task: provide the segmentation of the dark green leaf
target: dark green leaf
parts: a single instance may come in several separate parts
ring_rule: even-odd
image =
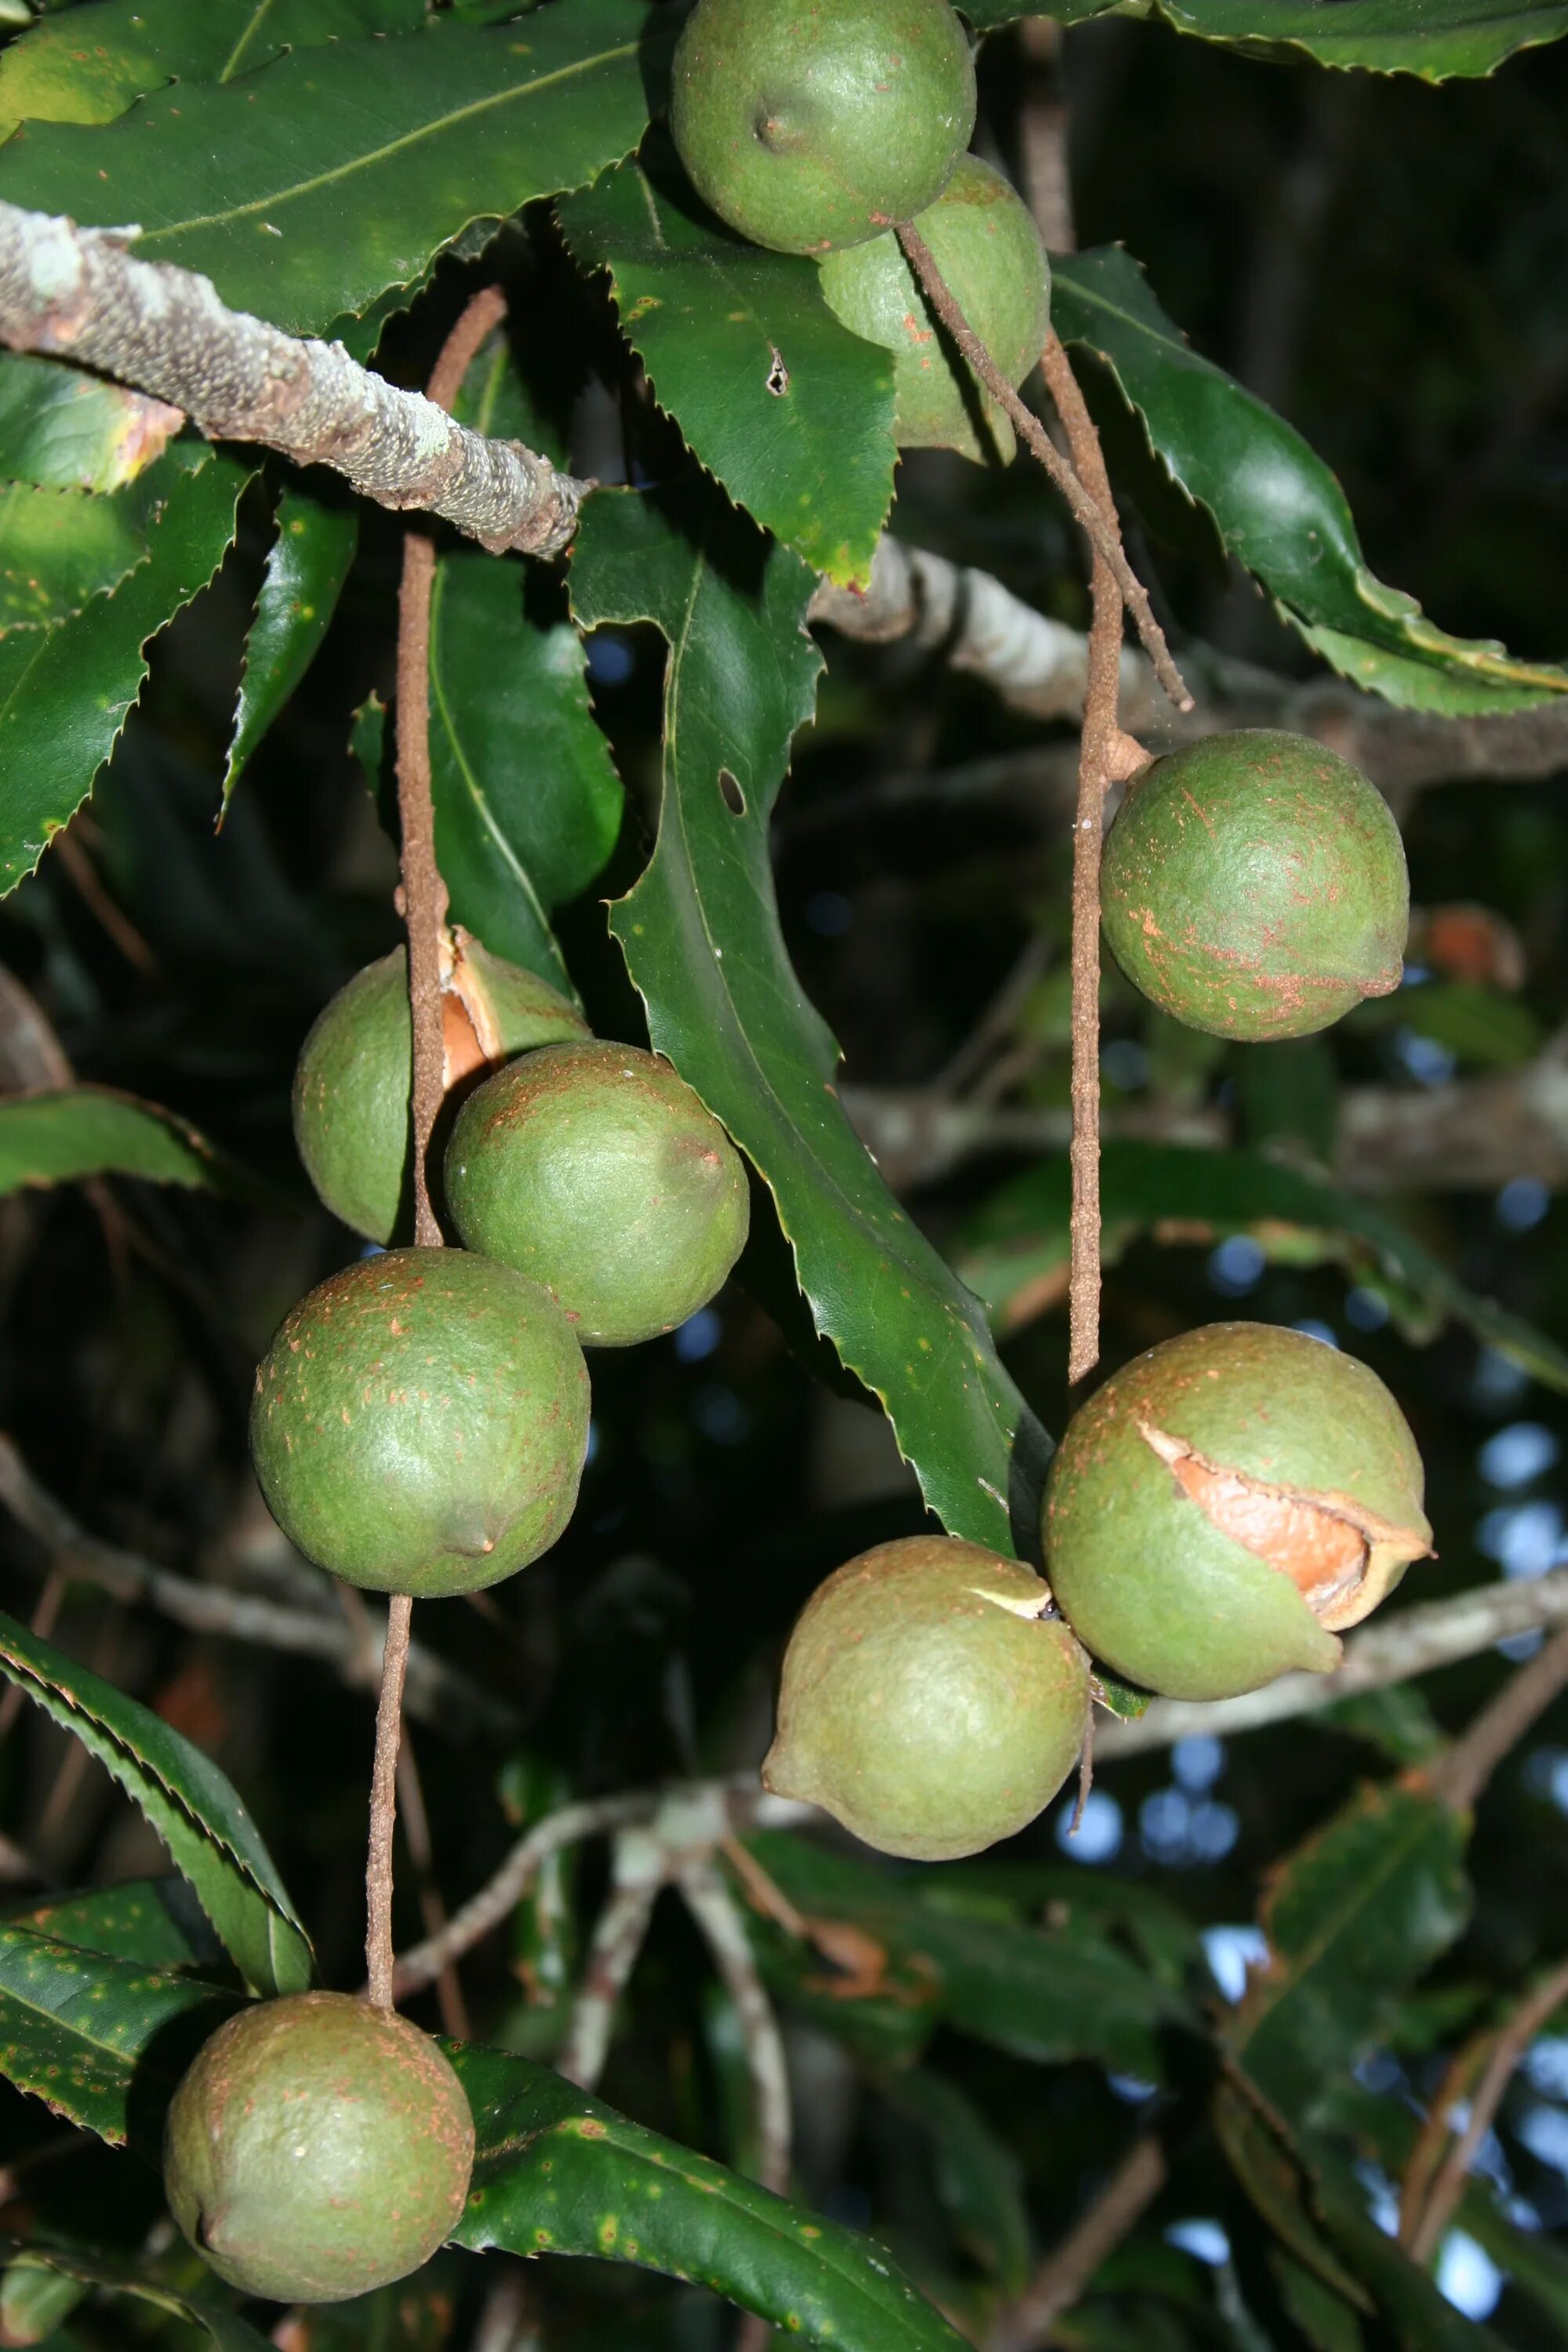
[[[584,649],[577,633],[552,611],[539,614],[542,583],[523,566],[469,550],[444,555],[437,565],[431,614],[431,752],[438,860],[449,890],[452,914],[496,952],[537,971],[570,995],[574,992],[551,928],[550,911],[586,888],[604,866],[619,832],[625,794],[588,701]],[[498,334],[489,341],[468,372],[454,413],[477,431],[548,448],[549,438]]]
[[[1355,1008],[1354,1028],[1361,1033],[1393,1027],[1405,1028],[1443,1046],[1462,1065],[1483,1069],[1513,1069],[1536,1057],[1545,1043],[1545,1029],[1538,1016],[1517,997],[1474,982],[1436,982]]]
[[[138,98],[175,79],[184,84],[228,80],[273,59],[286,48],[310,47],[331,40],[416,28],[424,19],[424,0],[95,0],[63,22],[43,22],[0,53],[0,139],[9,134],[20,119],[101,124],[118,116]]]
[[[963,12],[982,30],[1024,16],[1044,15],[1068,24],[1112,12],[1147,14],[1191,34],[1241,48],[1249,55],[1289,61],[1306,54],[1322,65],[1386,73],[1405,72],[1436,83],[1453,77],[1486,76],[1519,49],[1552,41],[1568,33],[1568,6],[1561,0],[968,0]]]
[[[53,833],[68,821],[110,751],[148,671],[143,647],[212,577],[234,537],[236,505],[250,474],[236,460],[181,447],[159,463],[183,469],[151,534],[149,557],[113,594],[95,600],[77,617],[44,633],[17,633],[0,640],[0,891],[7,890],[37,866]]]
[[[496,2246],[527,2257],[544,2252],[593,2255],[633,2263],[709,2287],[800,2339],[838,2352],[959,2352],[962,2340],[870,2242],[829,2221],[817,2219],[710,2161],[627,2121],[549,2071],[519,2058],[468,2046],[450,2051],[475,2111],[478,2142],[473,2190],[454,2240],[476,2252]]]
[[[221,1957],[205,1920],[195,1907],[182,1878],[125,1882],[110,1888],[57,1899],[13,1916],[6,1923],[61,1945],[134,1961],[145,1967],[169,1970],[206,1965]]]
[[[6,2283],[32,2273],[37,2277],[76,2283],[84,2288],[127,2295],[203,2331],[216,2352],[268,2352],[268,2340],[233,2311],[203,2296],[186,2294],[121,2267],[35,2245],[16,2250],[7,2262]]]
[[[104,126],[37,125],[0,151],[0,196],[16,204],[108,223],[140,222],[137,257],[195,269],[212,278],[224,299],[294,332],[317,333],[421,278],[436,256],[476,220],[502,219],[531,200],[582,184],[634,147],[647,120],[640,53],[646,10],[633,0],[576,0],[537,12],[525,27],[476,28],[436,22],[422,32],[295,53],[228,86],[182,87],[150,97],[130,114]]]
[[[1325,2236],[1312,2204],[1314,2179],[1298,2144],[1287,2138],[1277,2116],[1266,2117],[1237,2082],[1221,2081],[1213,2104],[1215,2135],[1239,2185],[1273,2233],[1278,2244],[1331,2295],[1346,2307],[1370,2311],[1373,2299]]]
[[[664,137],[655,134],[641,163],[627,163],[558,208],[569,245],[584,268],[607,269],[624,330],[647,367],[658,400],[678,421],[689,447],[735,499],[821,573],[840,583],[863,585],[893,493],[893,375],[887,353],[847,331],[827,309],[815,262],[749,245],[723,227],[691,192]]]
[[[105,1088],[83,1086],[0,1100],[0,1198],[26,1187],[50,1186],[90,1176],[116,1173],[154,1182],[213,1188],[225,1182],[225,1163],[195,1129],[165,1110]]]
[[[1007,2294],[1017,2294],[1027,2278],[1031,2254],[1030,2232],[1018,2159],[968,2096],[946,2076],[919,2066],[889,2074],[878,2086],[897,2113],[914,2124],[927,2139],[938,2192],[962,2242]]]
[[[1363,2352],[1365,2338],[1356,2309],[1312,2270],[1279,2248],[1269,2249],[1269,2263],[1284,2308],[1296,2326],[1316,2352]]]
[[[247,1984],[259,1993],[282,1993],[306,1988],[313,1974],[310,1946],[258,1833],[232,1786],[207,1757],[159,1717],[5,1616],[0,1615],[0,1671],[99,1759],[155,1827]]]
[[[1152,448],[1177,486],[1212,515],[1230,552],[1259,579],[1281,614],[1330,664],[1396,703],[1451,712],[1488,712],[1532,707],[1568,692],[1568,670],[1517,660],[1497,643],[1453,639],[1426,620],[1412,598],[1377,580],[1366,565],[1351,512],[1337,479],[1294,428],[1225,373],[1194,352],[1154,299],[1139,264],[1121,247],[1104,247],[1058,260],[1053,268],[1053,320],[1065,341],[1086,348],[1105,362],[1142,423]]]
[[[0,353],[0,479],[35,485],[40,489],[110,492],[122,488],[157,457],[181,421],[179,411],[158,409],[140,394],[81,373],[61,362],[9,351]]]
[[[1471,1899],[1462,1865],[1468,1823],[1415,1785],[1394,1783],[1361,1789],[1336,1818],[1289,1857],[1272,1879],[1261,1915],[1271,1951],[1268,1968],[1254,1979],[1225,2037],[1228,2050],[1271,2105],[1289,2120],[1310,2120],[1321,2096],[1384,2036],[1404,1994],[1464,1929]]]
[[[182,477],[164,465],[152,469],[109,497],[15,482],[0,487],[0,634],[48,627],[80,612],[90,601],[110,593],[148,557],[150,525]]]
[[[167,2100],[203,2040],[237,2006],[235,1997],[186,1975],[157,1972],[137,1962],[89,1953],[9,1925],[0,1927],[0,2072],[20,2089],[44,2100],[56,2112],[114,2145],[132,2144],[156,2160]]]
[[[996,1355],[982,1311],[897,1204],[844,1114],[834,1084],[838,1048],[801,990],[784,947],[771,874],[768,824],[795,730],[811,716],[820,657],[803,632],[814,576],[799,558],[763,537],[704,486],[668,496],[602,495],[589,503],[572,563],[573,604],[584,622],[653,620],[668,638],[664,791],[657,849],[647,871],[611,919],[647,1009],[651,1036],[727,1127],[771,1187],[813,1318],[848,1368],[881,1400],[927,1501],[952,1532],[1011,1553],[1015,1508],[1020,1529],[1037,1528],[1037,1488],[1049,1445]]]
[[[1058,1936],[1006,1917],[987,1916],[923,1899],[918,1885],[783,1832],[763,1832],[747,1842],[759,1861],[798,1909],[811,1917],[846,1922],[868,1933],[887,1954],[888,1972],[932,1986],[937,2014],[971,2036],[1042,2063],[1091,2057],[1117,2071],[1157,2082],[1166,2071],[1159,2042],[1163,2030],[1196,2024],[1182,1997],[1138,1965],[1109,1937],[1082,1929]],[[828,1973],[818,1958],[814,1973],[821,1979]]]
[[[46,2267],[8,2263],[0,2281],[0,2342],[8,2347],[35,2346],[47,2342],[90,2292],[86,2285]]]
[[[1440,1260],[1376,1206],[1307,1174],[1254,1153],[1115,1139],[1106,1142],[1101,1155],[1102,1260],[1110,1265],[1145,1231],[1206,1244],[1235,1234],[1256,1237],[1270,1257],[1294,1263],[1337,1262],[1352,1281],[1388,1284],[1420,1305],[1428,1326],[1452,1318],[1554,1389],[1568,1389],[1568,1353],[1543,1333],[1468,1289]],[[1002,1186],[968,1223],[957,1255],[959,1272],[985,1303],[997,1330],[1005,1337],[1065,1295],[1070,1200],[1070,1173],[1066,1153],[1042,1160]]]
[[[1322,2179],[1316,2192],[1319,2210],[1341,2252],[1370,2289],[1395,2342],[1406,2352],[1503,2352],[1502,2340],[1488,2328],[1464,2316],[1441,2293],[1430,2274],[1413,2262],[1394,2240],[1384,2233],[1366,2211],[1348,2168],[1342,2175]]]
[[[280,495],[276,518],[276,536],[268,553],[256,612],[250,628],[223,788],[224,805],[251,754],[301,681],[326,633],[356,549],[359,510],[351,503],[327,504],[291,484]]]

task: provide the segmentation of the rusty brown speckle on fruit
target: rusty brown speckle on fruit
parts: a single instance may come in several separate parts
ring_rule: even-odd
[[[1290,1579],[1327,1631],[1343,1632],[1371,1613],[1407,1563],[1432,1552],[1424,1534],[1394,1525],[1343,1494],[1311,1492],[1277,1486],[1205,1457],[1181,1437],[1140,1419],[1140,1435],[1167,1465],[1179,1486],[1221,1531]]]

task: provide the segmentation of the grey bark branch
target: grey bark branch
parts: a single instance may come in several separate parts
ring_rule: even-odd
[[[789,2186],[793,2131],[790,2088],[784,2047],[779,2026],[753,1957],[742,1914],[729,1887],[710,1862],[701,1861],[680,1873],[679,1888],[704,1938],[734,2008],[751,2081],[757,2150],[757,2177],[763,2186],[783,2196]]]
[[[1241,1697],[1210,1703],[1156,1700],[1136,1722],[1099,1720],[1096,1741],[1096,1762],[1109,1763],[1133,1753],[1169,1746],[1184,1738],[1199,1734],[1224,1738],[1334,1706],[1340,1700],[1402,1683],[1486,1650],[1502,1639],[1530,1631],[1568,1626],[1568,1566],[1534,1580],[1482,1585],[1444,1601],[1415,1605],[1370,1625],[1346,1641],[1343,1664],[1333,1675],[1291,1674]]]
[[[137,260],[124,247],[133,231],[105,232],[0,202],[0,339],[14,349],[49,353],[89,365],[184,412],[209,437],[264,444],[301,465],[322,463],[343,474],[357,491],[385,506],[435,513],[489,547],[552,555],[569,543],[585,487],[519,443],[485,438],[458,425],[432,400],[393,385],[353,360],[341,344],[293,338],[251,315],[227,310],[206,278],[176,268]]]
[[[10,1440],[0,1433],[0,1502],[43,1549],[52,1567],[69,1578],[91,1584],[126,1604],[144,1606],[193,1632],[319,1659],[333,1667],[352,1686],[374,1690],[379,1679],[384,1619],[368,1649],[323,1591],[321,1609],[293,1607],[180,1576],[89,1533],[34,1476]],[[431,1652],[415,1644],[410,1650],[406,1696],[410,1713],[448,1730],[464,1725],[503,1736],[516,1732],[517,1717]]]

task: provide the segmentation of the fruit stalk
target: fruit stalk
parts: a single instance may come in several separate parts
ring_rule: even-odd
[[[973,331],[942,277],[925,241],[907,221],[897,231],[907,257],[936,314],[953,339],[966,362],[1004,409],[1110,571],[1163,688],[1179,711],[1192,710],[1194,702],[1173,658],[1144,588],[1127,562],[1106,507],[1088,490],[1079,475],[1054,446],[1038,420],[996,367],[985,347]]]
[[[1074,834],[1071,943],[1072,1108],[1068,1378],[1071,1384],[1085,1378],[1098,1361],[1100,1274],[1099,1003],[1100,910],[1100,886],[1105,796],[1111,780],[1124,778],[1143,761],[1141,749],[1119,726],[1119,698],[1123,602],[1111,569],[1097,547],[1091,564],[1092,604]],[[1079,478],[1115,529],[1113,499],[1098,435],[1055,329],[1048,331],[1040,364],[1063,424]]]
[[[413,1057],[411,1108],[415,1235],[417,1245],[440,1247],[444,1239],[429,1199],[426,1168],[431,1135],[443,1102],[445,1068],[440,945],[448,898],[437,864],[428,729],[430,614],[436,558],[428,535],[411,530],[405,536],[400,592],[396,667],[397,784],[401,840],[401,905],[407,938]],[[366,1872],[366,1969],[369,2000],[379,2009],[394,2007],[393,1851],[403,1695],[411,1631],[412,1597],[396,1593],[390,1599],[377,1712],[369,1812]],[[445,342],[427,386],[428,398],[448,411],[478,349],[504,316],[505,297],[492,286],[471,299]]]

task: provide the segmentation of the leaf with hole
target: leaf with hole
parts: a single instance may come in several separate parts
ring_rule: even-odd
[[[1428,622],[1413,598],[1378,580],[1366,564],[1348,503],[1335,477],[1292,425],[1191,347],[1153,296],[1140,265],[1120,247],[1060,257],[1053,266],[1052,319],[1063,341],[1101,360],[1143,426],[1153,453],[1177,487],[1212,516],[1229,551],[1260,580],[1280,614],[1329,664],[1395,703],[1456,714],[1534,708],[1568,693],[1568,669],[1517,659],[1498,643],[1453,638]]]
[[[253,752],[303,678],[329,628],[358,542],[358,509],[351,500],[330,504],[290,482],[279,497],[274,534],[248,635],[223,787],[224,807]]]
[[[246,1981],[258,1993],[275,1994],[303,1990],[314,1973],[310,1948],[264,1844],[231,1783],[205,1755],[160,1717],[7,1617],[0,1614],[0,1673],[83,1744],[137,1803],[167,1848]]]
[[[1290,1265],[1337,1263],[1352,1281],[1378,1287],[1422,1339],[1448,1319],[1459,1323],[1553,1389],[1568,1390],[1568,1353],[1545,1333],[1470,1290],[1438,1257],[1387,1214],[1358,1196],[1262,1154],[1114,1139],[1101,1151],[1102,1264],[1113,1265],[1139,1236],[1205,1247],[1232,1235],[1255,1239],[1268,1257]],[[985,1302],[997,1332],[1005,1339],[1067,1296],[1071,1177],[1066,1153],[1047,1157],[1003,1184],[966,1221],[955,1255],[960,1274]]]
[[[1010,1554],[1014,1519],[1029,1528],[1049,1444],[995,1353],[982,1311],[894,1199],[845,1116],[835,1084],[838,1046],[801,989],[784,944],[772,878],[768,824],[796,730],[812,716],[820,657],[803,629],[815,577],[799,558],[764,537],[704,484],[665,494],[599,496],[588,504],[571,566],[573,606],[583,623],[655,621],[668,640],[664,787],[656,853],[643,877],[614,910],[611,922],[647,1008],[651,1038],[728,1128],[770,1186],[816,1327],[883,1405],[927,1500],[952,1532]]]
[[[1240,49],[1250,56],[1289,63],[1308,56],[1321,65],[1383,73],[1407,73],[1434,83],[1456,77],[1487,76],[1521,49],[1557,40],[1568,32],[1568,8],[1563,0],[1335,0],[1331,7],[1321,0],[1142,0],[1138,9],[1181,31]],[[1048,16],[1066,25],[1122,10],[1122,0],[966,0],[963,12],[979,30],[988,30],[1026,16]]]
[[[234,537],[237,502],[251,475],[238,461],[180,446],[159,463],[181,469],[150,535],[150,555],[112,594],[96,599],[80,614],[45,632],[18,632],[0,640],[0,893],[36,869],[52,835],[69,820],[110,754],[147,675],[146,645],[214,575]]]
[[[663,134],[651,135],[641,160],[627,163],[557,207],[568,243],[584,268],[607,270],[623,330],[647,368],[657,400],[677,421],[691,450],[741,506],[832,581],[863,587],[894,489],[893,377],[887,353],[845,329],[826,305],[815,262],[745,243],[710,215],[689,188]]]
[[[432,22],[422,31],[295,52],[226,86],[177,86],[107,125],[38,124],[0,150],[0,199],[103,225],[139,223],[138,258],[176,264],[212,278],[223,300],[295,333],[319,333],[421,279],[435,257],[477,221],[500,221],[531,200],[583,184],[635,146],[647,121],[642,67],[646,11],[633,0],[574,0],[537,12],[522,38],[516,26],[489,29]]]

